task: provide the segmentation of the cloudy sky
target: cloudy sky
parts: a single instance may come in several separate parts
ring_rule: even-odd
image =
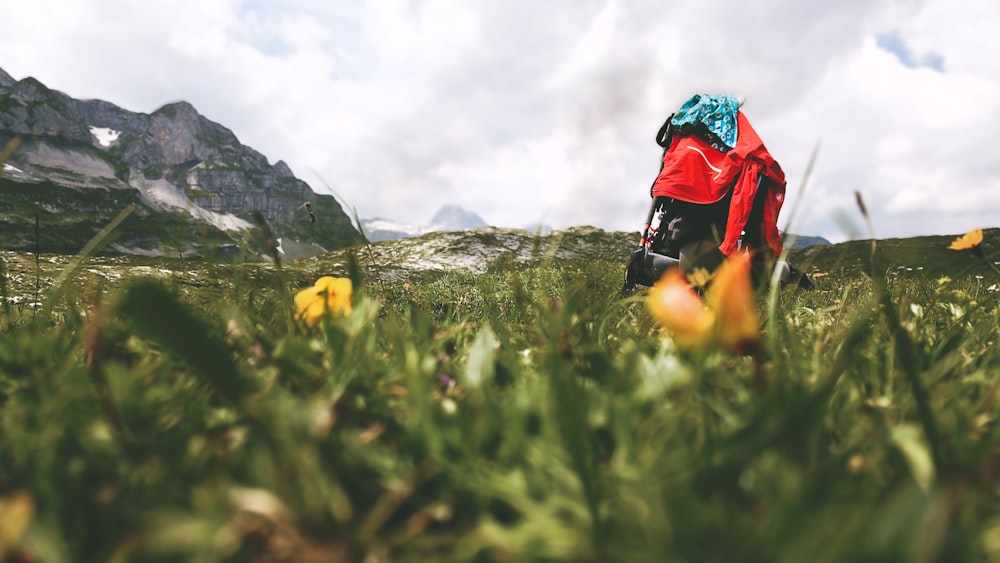
[[[149,113],[166,103],[184,99],[273,161],[283,160],[318,192],[332,192],[361,216],[425,224],[442,204],[460,204],[494,225],[518,227],[543,222],[557,227],[592,225],[611,230],[640,230],[649,206],[648,189],[659,168],[660,150],[652,140],[663,119],[694,93],[732,93],[747,98],[743,110],[787,174],[790,193],[778,224],[796,232],[840,240],[868,236],[854,203],[854,191],[864,194],[877,237],[959,233],[979,227],[1000,227],[1000,160],[993,144],[1000,129],[1000,5],[996,0],[841,0],[835,3],[788,0],[670,2],[655,0],[36,0],[8,4],[0,21],[0,66],[16,79],[31,76],[76,98],[101,98],[133,111]],[[804,182],[810,155],[819,146],[809,182]]]

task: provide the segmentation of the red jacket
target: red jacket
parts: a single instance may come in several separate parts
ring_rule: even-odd
[[[732,190],[725,236],[719,250],[728,256],[736,249],[759,189],[767,190],[763,218],[764,239],[776,258],[781,253],[783,244],[777,226],[777,218],[784,199],[786,184],[784,174],[776,160],[772,157],[742,112],[738,112],[737,119],[738,135],[736,147],[724,153],[714,148],[696,135],[676,136],[664,153],[662,168],[651,189],[651,197],[664,196],[692,203],[704,204],[717,202]]]

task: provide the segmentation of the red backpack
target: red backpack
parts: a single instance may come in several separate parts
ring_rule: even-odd
[[[730,147],[703,122],[677,124],[676,114],[671,115],[657,133],[656,142],[664,148],[660,171],[651,188],[652,205],[642,232],[639,247],[633,254],[626,271],[624,290],[634,289],[636,284],[650,286],[670,267],[684,266],[688,271],[700,266],[711,272],[730,253],[740,251],[752,251],[758,271],[772,265],[781,253],[783,245],[777,226],[777,218],[784,200],[786,184],[783,172],[741,110],[730,118],[735,125],[735,141]],[[711,240],[711,251],[685,256],[685,249],[694,249],[697,243],[704,250],[706,240]],[[685,107],[697,101],[700,96],[695,96]]]

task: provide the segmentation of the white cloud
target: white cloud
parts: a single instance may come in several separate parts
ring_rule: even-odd
[[[1000,6],[992,0],[968,0],[960,10],[945,0],[847,0],[835,4],[768,0],[742,6],[721,0],[665,5],[659,0],[573,0],[488,2],[484,0],[323,0],[105,1],[34,0],[7,12],[0,22],[1,65],[15,78],[31,75],[75,97],[102,98],[132,110],[150,112],[165,103],[183,98],[273,160],[282,159],[319,191],[327,184],[362,215],[424,222],[443,203],[459,203],[496,224],[518,226],[541,220],[560,226],[579,224],[638,230],[648,207],[648,188],[658,170],[660,151],[652,138],[663,119],[693,93],[726,91],[747,97],[746,113],[786,172],[791,186],[787,210],[799,206],[794,230],[844,239],[837,214],[852,214],[855,189],[866,195],[879,236],[950,233],[1000,224],[1000,211],[988,196],[997,193],[1000,163],[989,154],[1000,109],[1000,45],[992,38],[1000,21]],[[943,72],[904,61],[875,42],[878,34],[892,34],[916,57],[938,54]],[[808,157],[817,141],[823,142],[807,192],[798,195]]]

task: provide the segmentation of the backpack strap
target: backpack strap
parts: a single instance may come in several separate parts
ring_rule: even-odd
[[[656,143],[663,148],[666,149],[670,146],[674,132],[672,123],[672,120],[675,114],[673,112],[666,120],[659,130],[656,136]]]

